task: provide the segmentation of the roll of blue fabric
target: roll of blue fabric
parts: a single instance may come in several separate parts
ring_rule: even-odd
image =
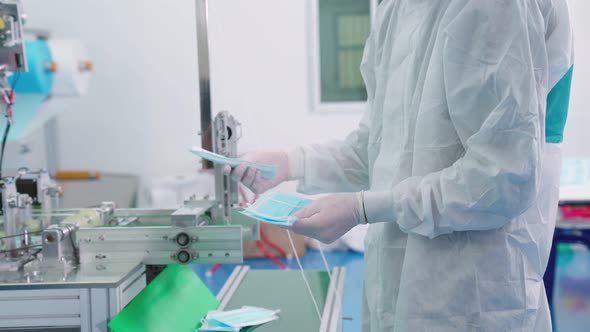
[[[47,42],[43,40],[34,40],[25,42],[25,49],[28,68],[28,72],[19,73],[11,76],[10,83],[12,85],[14,79],[18,76],[18,81],[15,87],[15,92],[18,94],[38,94],[48,96],[52,91],[54,80],[54,73],[51,69],[51,63],[53,62],[52,55]]]

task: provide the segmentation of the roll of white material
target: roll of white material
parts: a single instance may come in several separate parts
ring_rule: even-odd
[[[54,80],[52,95],[56,96],[77,97],[86,94],[88,88],[89,80],[92,68],[92,64],[89,60],[86,51],[80,42],[76,40],[71,40],[49,39],[48,44],[51,51],[53,60],[57,64],[57,69]]]

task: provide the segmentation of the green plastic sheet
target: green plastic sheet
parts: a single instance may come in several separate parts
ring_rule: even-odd
[[[170,265],[163,271],[118,314],[109,324],[109,328],[114,332],[193,332],[201,325],[200,320],[205,317],[208,311],[218,309],[219,303],[216,298],[189,267],[180,265]]]

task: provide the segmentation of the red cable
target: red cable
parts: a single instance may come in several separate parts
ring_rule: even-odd
[[[287,257],[286,256],[288,255],[287,252],[275,243],[270,240],[266,235],[263,227],[260,227],[260,233],[261,239],[265,244],[269,246],[273,249],[279,253],[279,255]]]
[[[216,264],[208,270],[206,274],[209,276],[211,276],[219,270],[222,266],[222,264]]]
[[[282,270],[286,270],[287,266],[284,264],[278,259],[275,256],[268,252],[264,246],[264,243],[261,241],[256,241],[256,244],[259,249],[263,254],[263,255],[269,259]]]
[[[14,90],[11,90],[9,98],[9,106],[8,108],[9,118],[12,123],[13,117],[13,110],[12,106],[14,101],[14,97],[15,95]]]
[[[1,96],[3,101],[7,106],[7,116],[9,123],[12,123],[13,119],[13,112],[12,107],[15,95],[14,90],[11,90],[9,95],[8,97],[4,91],[2,91]]]

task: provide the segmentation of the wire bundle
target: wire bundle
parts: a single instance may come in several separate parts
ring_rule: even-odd
[[[15,93],[15,88],[20,78],[20,72],[17,72],[11,86],[10,90],[7,95],[6,91],[2,90],[0,94],[1,99],[5,103],[6,107],[4,116],[6,117],[7,121],[3,136],[1,145],[0,150],[0,181],[2,178],[2,168],[6,144],[12,123],[13,119],[13,108]]]

